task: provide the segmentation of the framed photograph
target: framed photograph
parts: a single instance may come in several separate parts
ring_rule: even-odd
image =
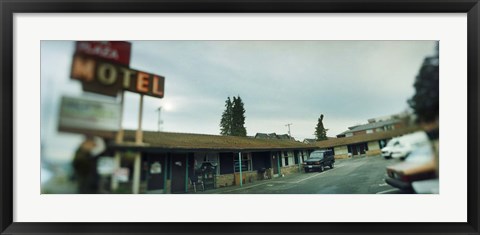
[[[226,233],[259,234],[278,233],[373,234],[411,234],[428,233],[479,234],[478,175],[478,37],[479,1],[319,1],[151,1],[138,3],[133,1],[50,2],[28,1],[2,1],[1,52],[2,92],[0,234],[62,234],[67,233],[102,234],[197,234]]]

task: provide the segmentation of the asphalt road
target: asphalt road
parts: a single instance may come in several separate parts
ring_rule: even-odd
[[[240,194],[370,194],[395,192],[394,188],[386,184],[384,180],[386,166],[398,163],[396,159],[386,160],[379,156],[374,157],[364,157],[349,159],[337,160],[334,169],[327,168],[324,172],[301,173],[273,179],[261,181],[254,184],[245,184],[242,188],[236,187],[231,189],[225,188],[221,190],[206,191],[205,193]]]

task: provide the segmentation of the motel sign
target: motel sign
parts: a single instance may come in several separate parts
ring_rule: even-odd
[[[128,67],[130,63],[131,49],[131,43],[123,41],[77,41],[75,46],[76,50],[76,53],[88,55],[96,57],[116,63],[124,65]]]
[[[120,90],[125,90],[150,96],[159,98],[163,98],[164,94],[164,82],[165,78],[162,76],[148,73],[132,69],[125,66],[113,63],[82,54],[75,54],[73,60],[71,72],[71,78],[82,81],[84,90],[111,96],[116,96]]]
[[[75,107],[87,107],[86,105],[75,103],[65,106],[63,127],[70,123],[70,128],[64,128],[65,131],[82,133],[84,130],[75,125],[71,128],[72,124],[91,125],[87,122],[89,118],[97,119],[101,116],[97,113],[104,115],[103,119],[98,123],[109,123],[116,125],[110,129],[116,130],[119,129],[115,134],[115,140],[117,144],[123,143],[123,132],[121,126],[121,118],[123,106],[123,91],[126,90],[140,94],[138,126],[135,136],[135,144],[141,145],[143,141],[142,123],[143,101],[144,95],[160,98],[163,98],[164,94],[165,77],[133,69],[129,67],[131,47],[131,43],[116,41],[111,42],[89,41],[76,42],[76,50],[74,54],[70,74],[71,79],[82,81],[82,90],[116,97],[118,93],[122,93],[118,114],[119,115],[115,115],[114,109],[100,108],[107,105],[100,106],[96,105],[91,107],[89,112],[92,116],[85,115],[81,112],[83,119],[79,120],[77,113],[75,113]],[[135,153],[132,178],[132,193],[139,193],[140,187],[141,153]],[[117,189],[119,181],[128,180],[128,170],[120,175],[122,168],[115,170],[111,182],[111,186],[112,190]],[[115,165],[120,166],[121,158],[121,154],[117,151],[114,158]],[[99,133],[98,127],[92,127]],[[154,173],[158,172],[158,169],[154,169]],[[117,122],[116,116],[120,116]],[[123,176],[123,178],[118,178],[118,176]]]

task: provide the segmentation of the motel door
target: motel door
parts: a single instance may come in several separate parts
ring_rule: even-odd
[[[352,155],[354,156],[358,155],[357,146],[356,145],[352,145],[351,150],[352,148]]]
[[[149,191],[158,190],[162,190],[164,189],[165,169],[166,159],[164,155],[162,156],[151,156],[151,155],[147,157],[147,190]]]
[[[186,173],[187,168],[186,164],[187,154],[172,154],[172,171],[171,188],[171,192],[174,193],[185,193]]]
[[[356,155],[365,154],[366,148],[365,144],[358,144],[353,146],[354,151],[354,155]]]
[[[359,153],[361,154],[365,154],[365,148],[366,150],[365,145],[361,144],[362,145],[358,145],[359,149]]]

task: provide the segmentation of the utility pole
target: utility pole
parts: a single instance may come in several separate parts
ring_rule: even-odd
[[[163,121],[161,119],[161,111],[162,107],[161,106],[156,110],[158,113],[158,131],[159,133],[161,129],[161,125],[163,124]]]
[[[288,126],[288,134],[291,139],[291,137],[290,126],[294,124],[290,123],[285,125],[286,126]]]

